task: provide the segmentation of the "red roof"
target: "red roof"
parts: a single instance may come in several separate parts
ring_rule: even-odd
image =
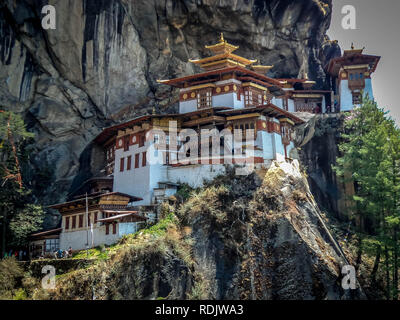
[[[97,193],[89,194],[88,196],[88,200],[94,199],[105,196],[114,195],[119,195],[123,196],[128,197],[131,202],[144,200],[142,198],[134,196],[119,192],[109,192],[105,193],[99,192],[95,192]],[[86,197],[84,195],[83,197],[66,202],[56,204],[48,206],[48,208],[57,209],[63,207],[63,206],[73,204],[73,203],[84,202],[86,201]]]
[[[183,87],[183,84],[188,81],[204,77],[215,75],[220,75],[231,72],[237,72],[246,75],[250,75],[254,77],[270,83],[280,87],[283,85],[279,80],[274,79],[253,71],[239,66],[233,66],[235,67],[230,67],[214,70],[208,72],[200,73],[188,76],[162,81],[161,83],[173,86],[179,87]]]
[[[53,229],[36,233],[30,235],[31,239],[33,237],[38,237],[50,235],[54,235],[59,234],[62,230],[62,228],[55,228],[57,229]]]
[[[224,111],[217,113],[223,115],[238,114],[247,112],[262,111],[269,111],[275,117],[281,118],[285,117],[290,119],[296,123],[296,124],[300,124],[305,122],[301,119],[290,112],[282,109],[278,107],[273,104],[267,104],[249,108],[242,108]]]
[[[355,53],[357,54],[347,55],[343,55],[343,56],[331,59],[327,67],[327,72],[334,76],[338,74],[340,67],[344,65],[359,64],[369,64],[371,68],[371,72],[374,72],[376,69],[381,57],[379,56],[371,55],[367,55],[359,53]]]

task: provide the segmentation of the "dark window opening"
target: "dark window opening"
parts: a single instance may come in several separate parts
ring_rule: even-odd
[[[131,164],[132,156],[128,156],[127,161],[127,170],[131,170]]]
[[[135,155],[135,168],[139,168],[139,158],[140,154],[139,153]]]
[[[121,158],[120,161],[120,172],[123,172],[124,170],[124,158]]]
[[[115,223],[113,223],[113,234],[116,234],[116,228],[117,224]]]
[[[142,161],[142,166],[145,167],[147,162],[146,156],[146,152],[143,152]]]
[[[83,218],[84,216],[83,215],[79,215],[79,228],[82,228],[83,226]]]

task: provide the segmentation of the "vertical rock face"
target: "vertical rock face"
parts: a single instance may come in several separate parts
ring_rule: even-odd
[[[256,175],[243,178],[234,175],[215,181],[212,187],[193,197],[182,207],[183,215],[188,221],[193,231],[192,236],[194,240],[193,255],[196,262],[195,269],[201,277],[205,295],[209,299],[258,299],[275,300],[298,299],[348,299],[340,284],[341,268],[344,264],[348,264],[341,249],[328,230],[321,216],[317,205],[309,189],[307,181],[300,171],[296,159],[292,164],[274,162],[261,181]],[[363,298],[363,292],[357,291],[353,297]]]
[[[156,79],[187,75],[197,71],[188,59],[208,55],[203,45],[215,42],[220,32],[231,42],[240,46],[238,53],[246,57],[259,59],[261,63],[276,65],[271,75],[281,77],[300,77],[307,73],[322,88],[326,86],[323,66],[328,56],[337,54],[338,46],[327,40],[325,33],[329,26],[332,7],[330,0],[282,1],[245,0],[241,1],[143,0],[70,0],[66,1],[44,0],[4,0],[0,6],[0,106],[23,114],[31,130],[36,133],[31,160],[35,170],[48,178],[45,190],[41,193],[45,201],[54,202],[65,197],[78,170],[83,152],[103,127],[136,115],[148,113],[155,104],[160,112],[173,111],[176,106],[176,92],[157,84]],[[56,12],[56,30],[45,30],[41,27],[42,7],[47,4],[54,5]]]
[[[349,196],[353,194],[354,190],[351,184],[345,184],[337,178],[333,168],[336,163],[336,159],[339,155],[339,151],[337,146],[340,140],[340,136],[344,129],[344,114],[315,115],[306,123],[298,127],[296,131],[297,135],[297,145],[301,148],[299,153],[302,165],[307,172],[310,188],[313,195],[320,207],[326,210],[338,218],[342,219],[346,219],[343,213],[349,208]]]

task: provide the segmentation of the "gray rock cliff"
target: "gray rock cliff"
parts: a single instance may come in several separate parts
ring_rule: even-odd
[[[323,67],[327,60],[338,53],[338,45],[328,40],[325,33],[330,23],[332,7],[331,0],[280,1],[246,0],[239,1],[209,0],[165,0],[76,0],[72,1],[16,0],[5,0],[0,5],[0,105],[4,108],[23,114],[30,129],[36,134],[31,157],[31,188],[39,190],[40,199],[46,203],[53,203],[65,199],[77,174],[82,172],[75,185],[94,173],[90,165],[91,150],[90,141],[106,126],[139,115],[149,113],[155,105],[158,112],[175,111],[177,94],[168,87],[157,84],[156,80],[187,75],[198,71],[187,59],[202,57],[208,54],[203,45],[215,42],[220,32],[224,32],[225,38],[240,47],[238,54],[251,58],[259,59],[262,64],[274,64],[271,76],[282,77],[302,77],[306,72],[311,79],[316,79],[318,88],[326,88],[327,82]],[[41,9],[46,3],[56,7],[56,30],[45,30],[41,28]],[[44,187],[36,185],[40,177],[46,182]]]

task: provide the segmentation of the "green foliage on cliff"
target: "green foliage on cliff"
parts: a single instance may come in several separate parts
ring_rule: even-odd
[[[396,126],[394,121],[373,101],[365,97],[361,106],[348,115],[345,121],[345,131],[342,135],[342,141],[339,146],[341,154],[337,159],[336,173],[343,178],[344,182],[354,186],[354,193],[352,197],[353,206],[351,214],[359,227],[359,260],[361,259],[362,245],[362,231],[367,232],[378,240],[375,246],[376,252],[376,269],[378,268],[381,258],[381,251],[384,251],[384,265],[386,276],[386,293],[387,299],[398,299],[399,292],[398,287],[398,269],[399,265],[398,252],[398,236],[400,224],[400,131]]]
[[[0,299],[11,299],[15,293],[14,290],[23,275],[23,271],[14,258],[8,258],[0,261]]]
[[[41,207],[33,204],[31,191],[24,186],[22,174],[22,167],[27,161],[29,157],[26,147],[26,142],[34,135],[27,131],[23,119],[19,115],[9,112],[0,110],[0,194],[1,252],[1,257],[3,257],[8,247],[24,245],[29,234],[39,229],[42,223],[44,214]]]

